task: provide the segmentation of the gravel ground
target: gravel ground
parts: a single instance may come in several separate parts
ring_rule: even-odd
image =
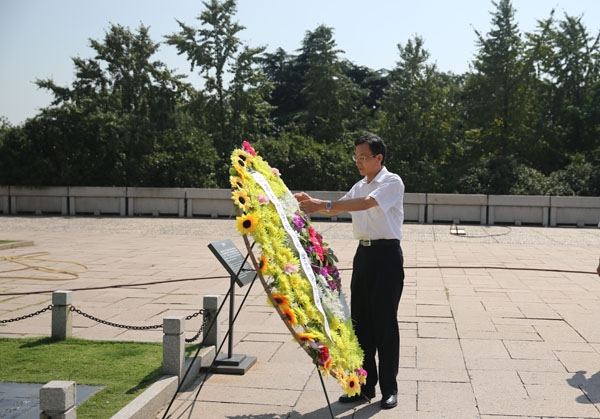
[[[231,219],[189,218],[158,218],[84,217],[41,216],[0,216],[0,239],[18,239],[18,232],[86,232],[123,233],[141,235],[178,235],[210,237],[226,237],[239,234],[235,231],[235,221]],[[460,225],[466,235],[460,236],[450,234],[450,224],[404,224],[404,242],[463,242],[517,244],[530,244],[582,246],[600,246],[600,228],[508,226]],[[352,228],[350,222],[316,222],[317,228],[326,239],[352,239]]]

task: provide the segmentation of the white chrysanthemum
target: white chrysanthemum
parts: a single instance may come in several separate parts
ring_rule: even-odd
[[[339,294],[335,291],[329,288],[326,278],[319,274],[315,274],[316,280],[317,278],[318,292],[324,309],[329,317],[337,317],[343,324],[348,319],[347,310],[342,302]]]
[[[282,205],[287,214],[293,214],[296,212],[300,211],[299,205],[298,202],[288,189],[284,195],[279,198],[280,202]]]

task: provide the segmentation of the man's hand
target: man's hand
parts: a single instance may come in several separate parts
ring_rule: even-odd
[[[302,192],[294,194],[294,196],[297,200],[299,202],[303,202],[303,201],[311,199],[311,198],[308,194],[304,192]]]
[[[300,192],[295,194],[294,195],[298,202],[301,210],[308,214],[309,214],[325,210],[325,201],[310,197],[311,196],[304,192]]]
[[[300,209],[305,212],[309,214],[325,210],[325,201],[319,199],[313,198],[309,198],[303,200],[299,202]]]

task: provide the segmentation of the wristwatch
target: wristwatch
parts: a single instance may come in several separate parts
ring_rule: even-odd
[[[331,200],[327,200],[326,203],[326,211],[330,211],[332,208],[332,202]]]

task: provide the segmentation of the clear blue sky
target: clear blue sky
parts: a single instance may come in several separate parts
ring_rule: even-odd
[[[474,29],[486,34],[490,27],[492,3],[486,0],[426,0],[418,2],[413,0],[238,0],[237,20],[247,28],[240,36],[252,46],[265,45],[270,53],[280,46],[290,54],[299,48],[306,31],[315,29],[321,23],[335,28],[335,39],[345,58],[372,69],[393,68],[398,58],[397,44],[404,44],[417,33],[424,38],[426,47],[440,70],[461,73],[467,71],[476,51]],[[200,1],[182,0],[0,0],[0,114],[14,124],[19,124],[50,103],[51,96],[34,85],[34,79],[51,77],[60,85],[70,84],[73,77],[73,67],[70,57],[88,58],[92,56],[88,38],[101,39],[110,22],[135,29],[142,23],[150,28],[150,35],[155,42],[162,41],[164,35],[179,31],[175,18],[196,26],[200,23],[196,19],[203,7]],[[521,32],[533,31],[537,20],[547,18],[553,7],[559,19],[566,13],[577,16],[582,15],[585,26],[595,36],[600,29],[600,0],[512,0]],[[183,74],[189,74],[189,66],[183,57],[178,56],[173,48],[163,45],[156,57]],[[190,75],[189,81],[198,84],[198,76]]]

